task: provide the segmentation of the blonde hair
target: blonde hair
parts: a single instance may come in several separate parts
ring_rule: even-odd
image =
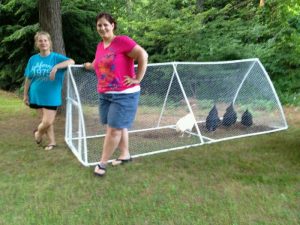
[[[39,31],[37,32],[36,33],[34,37],[35,43],[35,48],[38,49],[38,44],[37,46],[39,36],[43,35],[46,36],[50,44],[50,51],[54,50],[52,48],[52,42],[51,37],[49,33],[45,31]]]

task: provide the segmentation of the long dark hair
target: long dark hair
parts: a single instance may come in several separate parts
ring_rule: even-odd
[[[104,12],[99,13],[96,17],[96,22],[97,24],[98,20],[104,17],[109,23],[114,24],[114,30],[118,29],[117,28],[117,23],[116,21],[111,14]]]

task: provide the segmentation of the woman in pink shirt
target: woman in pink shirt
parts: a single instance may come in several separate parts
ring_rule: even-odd
[[[84,63],[84,67],[89,70],[94,69],[98,79],[99,107],[101,122],[106,125],[106,134],[103,146],[102,155],[99,163],[94,170],[95,175],[102,176],[106,173],[106,167],[108,161],[116,149],[119,148],[121,152],[120,157],[112,162],[113,167],[131,161],[129,150],[128,130],[131,126],[134,120],[138,104],[140,92],[140,83],[144,76],[147,67],[148,55],[146,51],[133,40],[127,36],[113,34],[117,27],[117,23],[111,15],[107,13],[100,13],[96,18],[96,23],[97,31],[102,39],[97,48],[95,58],[92,63]],[[137,62],[137,71],[135,74],[134,63],[135,59]]]

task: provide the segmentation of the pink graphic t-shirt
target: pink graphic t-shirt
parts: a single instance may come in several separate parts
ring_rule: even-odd
[[[123,91],[129,88],[136,86],[136,84],[128,86],[124,84],[125,75],[134,78],[136,77],[134,69],[134,60],[126,55],[136,46],[136,42],[127,36],[116,36],[108,47],[104,48],[103,42],[100,42],[97,47],[94,63],[94,68],[98,79],[98,83],[97,88],[99,93],[104,93],[110,91],[117,91],[115,92]]]

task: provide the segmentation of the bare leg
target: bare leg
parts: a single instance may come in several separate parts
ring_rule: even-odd
[[[107,126],[107,130],[106,135],[104,142],[102,155],[101,160],[101,162],[106,163],[110,158],[113,153],[120,143],[122,136],[122,129],[110,128],[112,127]]]
[[[122,129],[122,134],[120,142],[118,146],[121,152],[120,156],[116,160],[112,161],[112,165],[115,166],[131,161],[131,157],[129,151],[129,138],[128,129],[126,128],[124,129]]]
[[[35,133],[35,136],[36,140],[40,140],[44,134],[48,133],[48,129],[50,128],[50,135],[52,131],[53,132],[51,137],[50,137],[50,141],[53,141],[53,139],[51,140],[54,136],[54,132],[53,125],[55,119],[56,113],[56,111],[55,110],[51,110],[45,109],[43,107],[42,112],[42,119],[40,124],[38,125],[37,130]],[[53,126],[52,127],[52,128],[49,127]]]
[[[101,176],[105,174],[105,169],[101,169],[106,167],[107,163],[111,156],[114,152],[120,143],[122,135],[122,129],[110,128],[112,127],[107,126],[106,130],[106,135],[104,141],[102,154],[101,159],[99,164],[103,168],[99,168],[99,166],[96,166],[94,172],[96,174]]]
[[[121,152],[120,157],[119,155],[119,159],[126,159],[130,158],[129,147],[129,139],[128,130],[129,129],[125,128],[123,129],[122,130],[122,134],[120,142],[118,146]]]
[[[53,124],[49,126],[47,130],[47,136],[49,140],[48,146],[52,146],[51,145],[54,146],[56,145],[56,143],[54,131],[54,126]],[[54,147],[50,148],[52,149]]]

